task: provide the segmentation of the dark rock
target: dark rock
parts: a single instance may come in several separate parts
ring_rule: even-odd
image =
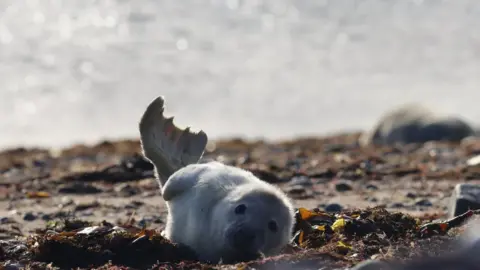
[[[473,210],[480,209],[480,185],[476,184],[462,183],[455,186],[450,199],[449,208],[449,217],[453,217],[464,213],[469,210]]]
[[[296,186],[291,186],[286,188],[286,192],[291,198],[299,200],[303,199],[307,199],[313,197],[311,190],[309,190],[305,189],[305,187],[301,185],[294,185]]]
[[[26,221],[33,221],[37,219],[37,216],[35,215],[31,212],[27,212],[27,214],[26,212],[23,218]]]
[[[416,194],[412,192],[408,192],[405,196],[408,198],[413,199],[414,199],[418,196]]]
[[[14,219],[7,217],[3,217],[1,218],[0,219],[0,224],[10,224],[17,223]]]
[[[340,212],[343,208],[340,204],[336,203],[331,203],[327,205],[326,204],[325,211],[328,212]]]
[[[60,219],[65,219],[73,216],[72,215],[72,214],[68,212],[64,211],[59,211],[53,214],[53,218]]]
[[[264,181],[270,183],[280,183],[285,181],[283,180],[273,173],[265,170],[259,169],[250,169],[249,171],[253,173],[255,176]]]
[[[367,184],[365,188],[371,190],[378,190],[378,187],[377,186],[372,184]]]
[[[133,186],[129,184],[123,183],[125,184],[121,184],[115,188],[115,191],[119,193],[121,196],[126,197],[130,197],[135,195],[141,193],[141,190],[137,187]]]
[[[86,210],[91,208],[95,208],[100,206],[100,203],[97,201],[91,201],[93,202],[89,202],[81,203],[77,204],[74,209],[76,211],[81,211]]]
[[[347,180],[338,180],[335,184],[335,188],[338,192],[342,192],[349,191],[353,189],[351,185],[351,182]]]
[[[139,154],[135,154],[134,156],[129,157],[122,160],[120,164],[113,165],[99,171],[85,172],[78,173],[74,173],[62,178],[63,181],[77,181],[81,182],[104,181],[114,183],[122,182],[139,180],[147,178],[154,176],[153,165]]]
[[[46,166],[46,162],[39,160],[35,160],[32,162],[35,167],[44,167]]]
[[[151,217],[146,217],[142,218],[139,222],[139,226],[142,227],[149,227],[147,226],[153,223],[155,224],[159,224],[163,223],[163,222],[160,216],[149,216]]]
[[[100,193],[103,191],[102,190],[90,184],[81,182],[72,182],[74,183],[69,183],[61,185],[58,191],[59,193],[76,194],[95,194]]]
[[[416,206],[422,206],[429,207],[433,205],[431,201],[427,199],[419,199],[421,200],[417,200],[415,203]]]
[[[121,166],[125,167],[128,171],[142,172],[143,171],[153,171],[154,167],[152,163],[145,159],[142,155],[136,154],[134,155],[126,158],[122,160],[121,165]]]
[[[388,206],[391,208],[402,208],[406,206],[402,203],[400,202],[395,202],[393,203],[392,203]]]
[[[132,201],[126,205],[125,206],[126,209],[137,209],[141,206],[145,204],[141,201],[137,201],[135,200],[133,201]]]
[[[305,188],[301,185],[295,185],[288,188],[287,188],[286,192],[291,195],[297,195],[302,194],[306,192]]]

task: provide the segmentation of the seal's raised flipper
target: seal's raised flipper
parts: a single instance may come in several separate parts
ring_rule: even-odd
[[[164,111],[164,96],[159,96],[150,103],[141,118],[139,125],[140,136],[143,155],[154,165],[157,177],[162,187],[171,175],[176,171],[190,164],[197,163],[203,155],[208,139],[206,133],[201,130],[197,132],[192,132],[189,127],[182,129],[178,128],[173,122],[173,117],[167,118],[163,115]]]

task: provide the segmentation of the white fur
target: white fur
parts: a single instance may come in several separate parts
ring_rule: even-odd
[[[235,261],[244,255],[239,252],[233,251],[230,246],[226,231],[229,226],[235,226],[236,215],[234,215],[235,200],[253,191],[271,194],[278,199],[278,203],[270,204],[266,200],[264,204],[252,203],[246,212],[253,211],[247,218],[247,222],[256,222],[255,226],[264,226],[263,230],[268,230],[267,225],[269,220],[275,219],[280,227],[277,233],[267,231],[266,247],[258,251],[267,254],[274,254],[279,251],[289,242],[292,233],[294,218],[293,207],[288,198],[277,188],[259,179],[249,172],[238,168],[215,162],[201,164],[189,165],[174,173],[168,180],[162,191],[168,207],[168,213],[165,231],[165,236],[173,242],[185,244],[197,252],[200,259],[217,263],[221,258],[225,261]],[[232,207],[227,206],[232,202]],[[218,210],[219,206],[224,208]]]
[[[202,155],[207,141],[207,135],[202,131],[194,133],[188,128],[184,130],[180,129],[173,124],[173,118],[164,118],[164,97],[158,97],[150,103],[143,115],[139,125],[143,154],[155,167],[157,177],[162,188],[162,195],[167,204],[168,214],[164,236],[173,242],[186,245],[196,252],[200,260],[216,263],[220,261],[231,262],[249,259],[252,254],[272,255],[278,253],[289,241],[292,233],[294,221],[294,208],[287,196],[278,188],[259,179],[249,171],[215,162],[197,164]],[[245,229],[255,236],[248,248],[238,244],[243,239],[240,229]],[[240,214],[236,213],[235,208],[242,203],[247,209]],[[272,222],[277,225],[275,230],[270,227]]]

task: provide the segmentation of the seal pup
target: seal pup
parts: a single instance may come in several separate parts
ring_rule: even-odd
[[[417,103],[410,103],[396,108],[386,113],[379,119],[378,123],[372,130],[361,135],[359,142],[360,146],[366,146],[371,144],[378,145],[392,145],[398,143],[406,144],[413,143],[424,143],[428,141],[448,141],[457,142],[467,137],[476,135],[476,131],[467,123],[459,117],[436,115],[433,111],[422,105]]]
[[[199,260],[214,263],[231,263],[254,259],[262,255],[274,255],[280,252],[289,242],[292,234],[294,222],[294,208],[291,202],[280,189],[259,179],[249,171],[217,162],[198,163],[204,152],[208,139],[204,131],[192,132],[189,127],[182,130],[173,123],[173,118],[164,118],[164,97],[160,96],[152,101],[145,111],[139,123],[142,153],[155,167],[155,174],[160,186],[168,211],[164,236],[173,242],[187,246],[197,253]]]

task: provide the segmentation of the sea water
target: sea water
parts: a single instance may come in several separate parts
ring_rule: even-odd
[[[1,0],[0,8],[0,148],[22,145],[63,146],[73,143],[93,143],[103,139],[138,138],[138,121],[147,104],[158,95],[166,96],[167,115],[175,115],[179,125],[205,130],[211,138],[235,136],[281,139],[302,135],[315,135],[370,128],[387,109],[409,102],[422,102],[441,112],[461,115],[471,122],[480,123],[480,2],[473,0],[198,0]]]

